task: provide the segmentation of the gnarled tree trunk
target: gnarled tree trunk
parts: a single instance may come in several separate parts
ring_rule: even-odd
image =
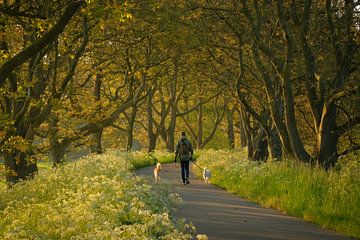
[[[319,127],[319,131],[317,137],[318,154],[317,159],[319,163],[326,169],[328,169],[333,166],[334,166],[337,160],[337,145],[338,139],[335,128],[336,126],[336,106],[333,104],[324,106]]]
[[[253,159],[258,161],[261,160],[263,161],[267,159],[268,155],[268,147],[266,135],[264,130],[261,126],[257,135],[254,140],[254,148]]]

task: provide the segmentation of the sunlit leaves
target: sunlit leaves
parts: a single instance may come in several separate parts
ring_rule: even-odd
[[[16,151],[23,153],[24,153],[28,150],[30,146],[29,141],[20,136],[11,136],[2,144],[5,146],[1,147],[6,149],[1,149],[5,152],[10,153]]]

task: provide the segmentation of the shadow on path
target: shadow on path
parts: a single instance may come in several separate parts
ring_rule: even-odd
[[[218,187],[211,185],[205,185],[203,181],[197,179],[191,174],[190,185],[182,185],[180,177],[180,168],[179,164],[162,164],[161,180],[171,184],[175,185],[175,191],[180,194],[183,201],[175,215],[176,218],[185,218],[188,222],[192,222],[196,228],[198,233],[207,235],[210,240],[280,240],[284,239],[293,240],[330,240],[351,239],[337,233],[323,229],[319,226],[294,217],[287,216],[274,209],[264,208],[256,204],[234,195]],[[136,170],[136,174],[140,176],[152,176],[154,166]]]

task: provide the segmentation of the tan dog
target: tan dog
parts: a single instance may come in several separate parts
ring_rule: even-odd
[[[155,181],[160,181],[160,177],[159,174],[161,170],[161,163],[157,163],[156,166],[156,168],[154,170],[154,175]]]

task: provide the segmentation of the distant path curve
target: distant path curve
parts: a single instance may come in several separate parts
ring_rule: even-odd
[[[234,195],[220,188],[213,185],[205,185],[203,181],[196,179],[192,174],[190,179],[191,184],[183,186],[180,180],[180,171],[179,164],[163,164],[162,166],[161,181],[165,181],[171,184],[175,185],[175,191],[180,194],[183,201],[174,216],[178,218],[185,218],[188,222],[192,222],[196,228],[198,234],[206,234],[210,240],[297,240],[340,240],[351,239],[335,232],[323,229],[319,226],[294,217],[287,216],[274,209],[264,208],[256,204]],[[152,176],[153,167],[147,167],[136,171],[136,174],[140,176]]]

